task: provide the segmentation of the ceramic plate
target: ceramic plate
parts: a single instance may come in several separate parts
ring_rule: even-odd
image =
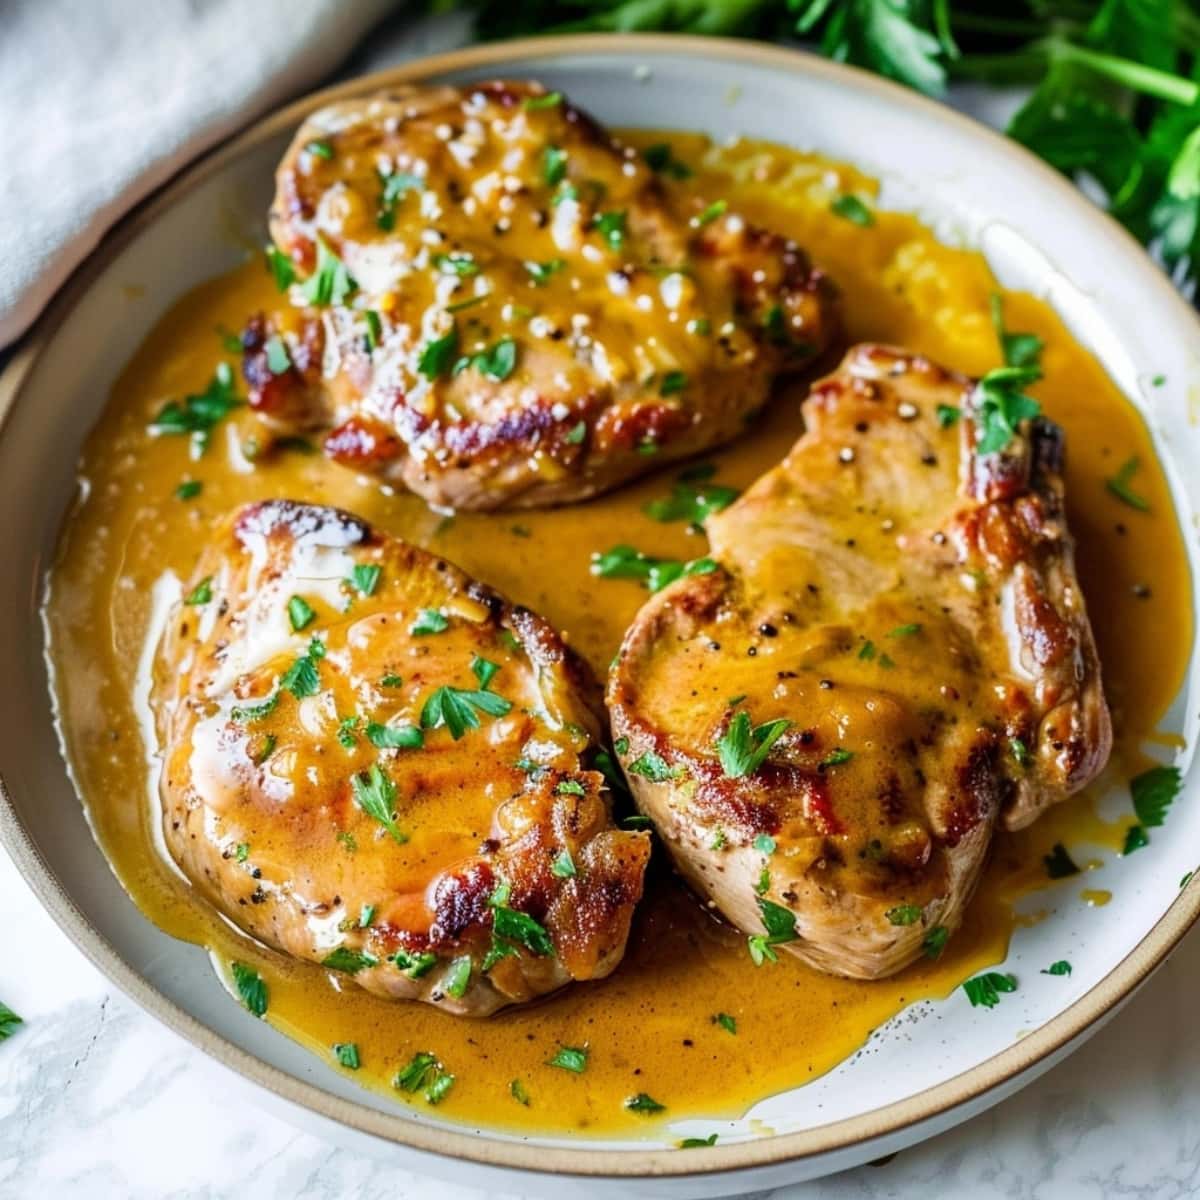
[[[1108,855],[1092,886],[1119,890],[1121,902],[1102,909],[1037,897],[1052,917],[1016,935],[1006,970],[1030,974],[1068,953],[1075,972],[1061,987],[1021,989],[981,1021],[960,991],[944,1002],[908,1012],[872,1037],[868,1050],[808,1086],[765,1100],[739,1122],[683,1122],[672,1134],[720,1129],[719,1145],[683,1154],[657,1141],[604,1142],[508,1136],[411,1112],[364,1090],[232,1003],[201,951],[157,931],[128,900],[95,844],[61,757],[52,721],[38,604],[62,517],[73,495],[76,454],[121,368],[158,318],[184,291],[243,260],[246,246],[230,230],[261,242],[275,162],[304,113],[331,99],[410,80],[462,81],[492,76],[537,77],[614,125],[686,128],[721,138],[745,133],[851,161],[883,181],[882,206],[916,211],[946,239],[983,250],[1002,282],[1046,297],[1147,418],[1172,482],[1182,524],[1190,531],[1200,491],[1200,437],[1188,410],[1200,388],[1196,319],[1134,241],[1033,156],[940,106],[862,73],[783,49],[689,38],[596,37],[538,40],[477,48],[354,82],[288,107],[196,165],[114,232],[46,315],[0,380],[0,594],[0,653],[5,686],[0,706],[0,836],[47,908],[99,967],[147,1010],[297,1113],[419,1169],[526,1191],[603,1191],[708,1196],[799,1180],[854,1165],[939,1131],[1007,1095],[1058,1060],[1096,1029],[1167,955],[1200,910],[1200,879],[1181,889],[1179,880],[1196,865],[1200,812],[1194,777],[1172,813],[1170,835],[1129,859]],[[1190,682],[1163,727],[1190,731],[1197,718]]]

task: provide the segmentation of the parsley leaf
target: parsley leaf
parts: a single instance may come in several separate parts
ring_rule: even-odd
[[[1046,871],[1049,878],[1054,879],[1069,877],[1080,873],[1080,869],[1062,843],[1055,843],[1050,853],[1043,856]]]
[[[1053,963],[1048,969],[1044,969],[1039,973],[1055,976],[1070,976],[1072,973],[1072,967],[1069,961],[1064,960],[1060,960]]]
[[[712,1019],[714,1023],[718,1025],[732,1035],[736,1036],[737,1030],[736,1019],[732,1016],[723,1012],[719,1012]]]
[[[1129,459],[1122,465],[1114,476],[1105,480],[1105,486],[1109,492],[1131,507],[1143,512],[1148,512],[1150,508],[1149,502],[1131,489],[1130,483],[1139,466],[1139,459],[1135,456]]]
[[[267,1010],[269,997],[267,985],[255,969],[241,962],[235,961],[231,963],[231,971],[236,989],[243,1004],[250,1013],[261,1018]]]
[[[483,690],[464,690],[445,685],[435,690],[423,705],[420,722],[424,729],[435,729],[445,725],[454,741],[459,740],[467,730],[478,728],[480,723],[477,713],[482,712],[493,717],[505,716],[512,708],[511,702],[489,691]]]
[[[382,186],[376,218],[377,227],[386,232],[392,231],[395,226],[396,210],[401,200],[411,191],[419,191],[425,189],[424,181],[418,176],[404,172],[396,172],[388,174],[379,173]]]
[[[835,198],[830,206],[832,213],[860,227],[869,227],[875,224],[875,216],[869,207],[858,197],[847,192]]]
[[[421,748],[425,742],[420,728],[410,725],[394,726],[371,722],[366,727],[364,732],[371,744],[380,749],[410,749]]]
[[[354,588],[363,596],[369,596],[374,593],[378,585],[382,572],[381,567],[375,564],[356,564],[352,569],[349,581]]]
[[[627,1098],[624,1102],[624,1108],[632,1112],[649,1115],[665,1111],[666,1106],[657,1101],[645,1092],[639,1092],[634,1096]]]
[[[0,1001],[0,1041],[6,1040],[16,1032],[16,1028],[23,1023],[23,1019],[4,1003]]]
[[[621,544],[593,556],[591,568],[592,573],[604,578],[634,579],[643,581],[651,592],[657,592],[681,577],[712,573],[718,569],[718,564],[713,559],[705,557],[684,563],[677,560],[655,558],[644,554],[629,545]]]
[[[994,972],[988,972],[964,982],[962,986],[972,1006],[991,1008],[996,1006],[1002,993],[1013,993],[1017,988],[1017,981],[1013,975]]]
[[[922,915],[922,907],[911,904],[903,904],[889,909],[885,914],[888,921],[895,926],[909,926],[919,921]]]
[[[200,580],[184,599],[184,604],[191,606],[202,606],[209,603],[212,599],[213,594],[212,585],[212,576]]]
[[[1149,845],[1149,837],[1142,825],[1134,824],[1127,829],[1121,855],[1126,856],[1145,846]]]
[[[324,645],[315,637],[310,640],[307,652],[297,658],[280,679],[280,689],[289,691],[297,699],[302,699],[316,694],[320,688],[318,663],[325,653]]]
[[[378,764],[372,764],[368,770],[352,777],[351,783],[354,802],[364,813],[378,821],[388,832],[397,844],[404,844],[409,839],[397,826],[394,808],[397,797],[397,790],[394,783]]]
[[[594,222],[595,226],[612,251],[618,251],[623,247],[626,234],[626,213],[622,211],[611,211],[596,215]]]
[[[680,768],[672,768],[655,750],[647,750],[627,766],[627,770],[631,773],[639,775],[651,781],[659,783],[677,779],[682,772]]]
[[[1172,766],[1157,766],[1135,777],[1130,783],[1134,809],[1142,826],[1152,828],[1161,826],[1170,807],[1182,788],[1182,777],[1179,768]]]
[[[681,478],[673,485],[670,497],[651,501],[643,506],[643,511],[654,520],[661,522],[685,521],[699,525],[703,524],[708,516],[727,507],[738,497],[739,493],[736,488],[703,482],[695,482]]]
[[[274,245],[268,245],[264,250],[267,265],[272,274],[277,290],[285,293],[296,278],[295,266],[292,260]]]
[[[452,960],[442,980],[442,987],[447,994],[456,998],[461,998],[465,995],[470,982],[473,966],[471,955],[461,955]]]
[[[301,596],[295,595],[288,599],[287,608],[290,626],[293,632],[299,632],[306,628],[316,617],[315,610]]]
[[[579,1047],[561,1046],[547,1064],[581,1075],[586,1069],[589,1051],[587,1047]]]
[[[553,275],[565,267],[565,260],[557,258],[543,263],[528,260],[524,264],[533,284],[538,287],[544,286]]]
[[[152,436],[175,435],[186,435],[191,437],[193,457],[198,457],[207,448],[212,429],[232,411],[244,404],[234,390],[232,369],[226,363],[220,363],[204,392],[185,396],[182,402],[171,400],[161,408],[148,428]]]
[[[345,946],[338,946],[322,959],[321,965],[332,969],[351,974],[355,974],[362,970],[378,964],[378,959],[368,953],[354,950]]]
[[[459,341],[457,328],[453,323],[446,333],[425,344],[418,357],[417,369],[420,374],[431,380],[437,379],[447,373],[458,356]]]
[[[694,173],[687,165],[674,157],[670,146],[666,143],[656,143],[646,148],[643,152],[643,159],[654,172],[667,175],[675,179],[684,179],[689,177]]]
[[[351,1070],[358,1070],[361,1064],[359,1049],[356,1043],[335,1043],[332,1047],[333,1056],[341,1066]]]
[[[479,265],[471,254],[463,252],[446,254],[436,254],[432,259],[434,266],[439,270],[447,274],[452,274],[462,278],[469,278],[478,274],[480,269]]]
[[[1037,417],[1042,411],[1039,402],[1023,393],[1021,389],[1041,378],[1040,368],[1032,367],[1001,367],[988,372],[977,384],[980,431],[975,451],[981,455],[996,453],[1005,449],[1017,434],[1020,423]]]
[[[446,631],[449,627],[449,620],[443,613],[436,609],[425,608],[419,611],[417,618],[411,626],[409,632],[416,636],[423,636],[439,634]]]
[[[791,725],[791,721],[787,719],[776,719],[752,728],[750,717],[744,710],[739,710],[734,716],[724,733],[717,739],[716,744],[723,771],[728,778],[738,778],[754,773],[766,760],[773,746]]]
[[[777,962],[777,956],[772,948],[775,945],[786,943],[796,940],[797,936],[794,914],[788,909],[760,896],[757,901],[761,917],[766,933],[750,935],[748,939],[749,954],[756,966],[761,966],[764,961]]]
[[[941,956],[949,937],[949,931],[947,927],[940,925],[936,925],[929,930],[922,943],[922,950],[926,957],[936,960]]]
[[[1032,367],[1040,368],[1040,360],[1044,347],[1044,342],[1037,334],[1029,333],[1009,332],[1005,326],[1003,312],[1003,297],[994,291],[989,298],[989,306],[992,323],[1001,347],[1004,364],[1009,367],[1022,368]]]
[[[323,238],[318,238],[318,253],[316,270],[303,284],[301,290],[307,302],[315,306],[343,305],[347,299],[357,288],[357,283],[353,280],[344,264],[335,252],[331,250]]]

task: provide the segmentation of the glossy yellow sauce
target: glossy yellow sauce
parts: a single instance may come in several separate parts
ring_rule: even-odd
[[[622,966],[607,981],[574,987],[537,1005],[478,1021],[372,998],[345,979],[255,947],[215,916],[156,850],[157,799],[148,792],[148,763],[135,697],[157,578],[169,570],[186,579],[213,520],[242,502],[278,495],[337,505],[446,556],[561,627],[601,675],[646,592],[633,582],[596,580],[588,571],[591,553],[624,540],[651,554],[688,559],[704,553],[702,536],[646,518],[641,505],[668,492],[673,473],[663,472],[594,502],[553,511],[443,517],[410,495],[392,495],[317,456],[290,452],[238,471],[231,448],[255,432],[245,411],[218,427],[206,456],[191,462],[186,439],[148,437],[146,425],[167,399],[203,389],[224,352],[217,329],[239,330],[249,314],[279,302],[258,259],[193,291],[163,318],[122,376],[83,456],[84,491],[63,532],[48,611],[62,725],[74,770],[96,835],[134,901],[164,930],[209,948],[218,962],[253,961],[269,984],[269,1020],[331,1062],[331,1044],[357,1042],[363,1064],[355,1078],[410,1103],[389,1081],[416,1051],[433,1050],[457,1079],[438,1114],[463,1122],[527,1130],[654,1134],[658,1120],[627,1112],[624,1098],[645,1091],[667,1107],[664,1117],[738,1115],[757,1099],[815,1078],[854,1051],[877,1025],[917,999],[945,996],[968,975],[1003,959],[1014,927],[1013,901],[1047,883],[1042,857],[1055,843],[1116,852],[1128,822],[1101,822],[1086,795],[1053,811],[1028,831],[997,839],[991,864],[965,923],[938,963],[924,962],[883,983],[854,982],[818,975],[787,956],[756,970],[739,935],[710,919],[658,860]],[[1079,562],[1118,732],[1112,771],[1125,778],[1140,768],[1142,742],[1176,734],[1156,725],[1180,684],[1192,637],[1190,585],[1181,536],[1146,429],[1094,360],[1074,343],[1050,308],[1027,295],[1006,296],[1007,326],[1044,337],[1046,379],[1035,392],[1068,435],[1067,493]],[[911,217],[882,213],[865,229],[830,212],[830,197],[852,188],[869,197],[873,185],[850,169],[761,143],[715,148],[695,136],[678,136],[674,154],[699,169],[688,185],[798,239],[841,285],[850,337],[900,343],[975,374],[998,364],[998,348],[987,309],[994,282],[980,255],[947,248]],[[784,390],[749,436],[714,456],[720,482],[744,486],[779,459],[801,431],[801,387]],[[1133,486],[1151,504],[1148,514],[1123,505],[1103,485],[1132,454],[1140,459]],[[546,1063],[561,1044],[589,1048],[588,1070],[576,1076]],[[204,482],[200,497],[182,502],[173,492],[185,477]],[[531,1102],[522,1106],[509,1090],[519,1078]],[[719,1012],[736,1019],[736,1035],[713,1021]],[[1101,893],[1085,892],[1077,902],[1102,903]]]

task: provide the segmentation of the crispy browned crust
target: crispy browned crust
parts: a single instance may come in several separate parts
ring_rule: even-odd
[[[352,214],[373,203],[378,181],[358,163],[426,161],[445,208],[469,200],[482,172],[445,151],[445,131],[460,135],[466,125],[483,131],[485,153],[494,122],[518,123],[527,167],[502,216],[481,204],[463,236],[514,304],[541,308],[554,331],[535,340],[522,337],[522,362],[509,380],[445,380],[432,387],[433,405],[413,366],[380,372],[376,364],[425,320],[429,298],[406,277],[386,301],[382,348],[364,346],[361,314],[348,309],[256,319],[246,337],[245,371],[252,404],[273,427],[294,431],[326,429],[325,450],[340,463],[401,483],[440,507],[481,509],[542,506],[587,498],[668,461],[684,458],[735,437],[764,402],[777,375],[809,367],[840,337],[833,286],[795,244],[736,218],[689,226],[692,213],[659,178],[585,113],[566,101],[550,110],[526,112],[524,102],[546,94],[537,84],[499,81],[466,88],[406,89],[334,106],[314,115],[298,132],[278,171],[270,228],[275,241],[305,274],[315,267],[317,233],[350,264],[379,233],[341,233],[321,219],[331,195]],[[529,284],[519,255],[507,247],[523,227],[545,229],[555,211],[539,165],[549,145],[580,161],[579,190],[596,180],[621,193],[628,226],[624,247],[603,267],[635,286],[667,268],[701,263],[707,292],[739,329],[735,338],[714,318],[712,360],[691,374],[687,395],[663,394],[660,377],[607,379],[587,358],[566,299]],[[540,257],[563,261],[562,278],[596,278],[595,246],[561,250],[545,235]],[[263,331],[315,350],[278,377],[265,368]],[[650,319],[609,295],[609,320],[671,334],[662,311]],[[445,252],[463,244],[445,223],[430,222]],[[307,149],[318,138],[330,146],[329,160],[314,159]]]
[[[480,1015],[613,970],[623,952],[649,851],[647,838],[615,829],[602,775],[589,768],[602,723],[597,686],[587,666],[539,615],[508,601],[452,564],[376,531],[349,513],[286,501],[270,501],[243,508],[218,529],[189,586],[211,579],[212,599],[204,606],[179,605],[171,616],[158,657],[153,701],[165,758],[161,785],[166,843],[179,865],[213,903],[249,934],[297,958],[323,962],[334,947],[375,960],[352,974],[356,982],[382,996],[429,1001],[451,1012]],[[460,669],[449,674],[444,654],[396,631],[426,607],[450,613],[454,656],[478,653],[501,665],[497,685],[537,700],[453,741],[445,729],[426,730],[422,750],[375,750],[362,735],[367,719],[416,724],[421,703],[442,683],[466,686]],[[328,651],[319,661],[321,689],[311,700],[293,701],[278,682],[295,649],[255,662],[245,639],[273,602],[316,586],[295,565],[315,547],[382,570],[376,592],[355,596],[345,614],[332,611],[310,591],[318,616],[296,640],[319,639]],[[431,850],[401,848],[355,804],[351,779],[378,763],[396,784],[398,821],[419,800],[416,821]],[[543,925],[555,953],[540,956],[521,946],[483,972],[494,923],[496,888],[509,888],[508,906]],[[448,862],[437,840],[475,830],[484,788],[497,797],[490,821],[477,830],[476,850]],[[325,696],[333,713],[362,713],[349,749],[318,729]],[[472,960],[471,986],[462,997],[444,989],[451,961],[466,955]],[[545,767],[527,772],[515,764],[531,737],[542,747]],[[262,703],[276,693],[281,699],[268,717],[249,722],[233,710]],[[398,951],[433,957],[417,968],[392,961]],[[566,879],[551,869],[565,850],[576,872]],[[419,815],[432,805],[443,828],[425,831]],[[379,678],[400,666],[404,684],[384,689]],[[273,758],[255,762],[255,751],[269,735]],[[356,916],[365,905],[376,913],[368,928],[360,928]],[[454,825],[460,794],[466,826]],[[279,777],[289,783],[288,799],[279,800]]]
[[[893,973],[917,957],[931,929],[955,930],[977,882],[994,827],[1019,828],[1096,777],[1108,758],[1111,732],[1095,646],[1078,582],[1062,502],[1062,434],[1050,421],[1036,420],[1000,455],[976,456],[972,381],[916,356],[883,347],[859,345],[832,376],[815,385],[805,408],[808,430],[786,460],[708,525],[717,572],[683,578],[648,600],[630,629],[610,676],[607,699],[621,759],[639,807],[651,817],[686,878],[747,933],[762,933],[755,886],[764,867],[771,873],[769,899],[794,911],[799,938],[783,947],[823,970],[870,978]],[[676,698],[688,686],[719,697],[726,671],[747,653],[763,664],[755,721],[786,715],[794,721],[760,769],[739,778],[727,778],[715,750],[741,701],[696,724]],[[886,629],[906,607],[925,615],[921,660],[877,671],[880,654],[903,654]],[[832,765],[841,743],[825,711],[851,713],[859,703],[883,723],[859,722],[856,767]],[[675,775],[657,780],[631,769],[649,750]],[[937,404],[964,409],[955,433],[937,429]],[[757,835],[768,834],[779,846],[769,857],[753,849]],[[786,695],[810,696],[789,710]],[[880,604],[887,620],[871,625]]]

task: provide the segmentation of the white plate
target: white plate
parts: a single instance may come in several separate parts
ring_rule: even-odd
[[[884,181],[883,205],[917,211],[946,237],[984,250],[1002,282],[1046,297],[1146,416],[1169,472],[1183,526],[1190,531],[1200,489],[1200,435],[1189,421],[1189,400],[1200,391],[1196,319],[1132,239],[1035,158],[950,111],[862,73],[777,48],[701,39],[605,37],[554,39],[477,48],[355,82],[289,107],[192,168],[112,235],[43,319],[0,382],[0,625],[5,690],[0,703],[0,835],[47,908],[104,972],[151,1012],[243,1076],[272,1092],[292,1111],[394,1154],[409,1167],[522,1190],[711,1196],[808,1178],[863,1162],[944,1129],[1002,1098],[1054,1063],[1098,1027],[1166,955],[1200,911],[1200,879],[1180,891],[1179,880],[1200,858],[1200,814],[1194,778],[1172,812],[1170,833],[1128,860],[1112,857],[1088,882],[1119,891],[1121,903],[1094,910],[1051,890],[1036,899],[1054,915],[1015,937],[1008,968],[1034,979],[1045,962],[1070,957],[1072,977],[1022,989],[981,1021],[961,994],[907,1013],[873,1036],[868,1051],[806,1087],[763,1101],[752,1113],[776,1134],[761,1137],[748,1122],[693,1122],[697,1129],[721,1131],[718,1147],[684,1154],[650,1142],[521,1138],[460,1127],[388,1104],[232,1004],[201,950],[161,934],[127,899],[94,842],[61,759],[52,723],[37,601],[73,488],[76,455],[118,372],[164,310],[187,289],[243,260],[230,228],[260,238],[276,160],[303,112],[333,97],[408,80],[532,76],[566,92],[609,124],[696,129],[720,138],[743,132],[851,161]],[[1195,728],[1195,698],[1190,684],[1165,723],[1171,729]]]

